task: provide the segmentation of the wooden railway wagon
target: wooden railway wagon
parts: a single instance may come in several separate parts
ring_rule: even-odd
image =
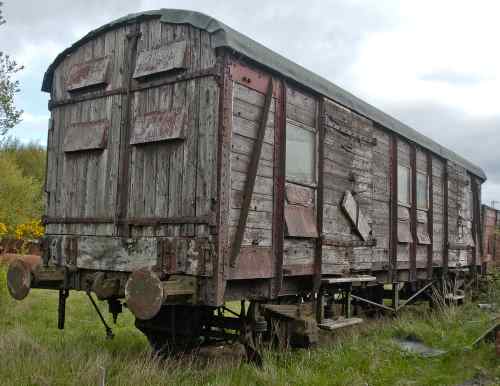
[[[60,290],[59,327],[64,326],[64,306],[69,290],[83,290],[109,302],[110,310],[116,317],[124,301],[153,345],[225,337],[235,329],[250,348],[258,334],[296,345],[309,345],[317,339],[317,325],[330,330],[359,321],[351,317],[351,306],[364,304],[395,311],[429,289],[432,284],[458,272],[474,275],[480,262],[480,188],[486,177],[482,170],[451,151],[354,96],[208,16],[194,12],[165,9],[126,16],[93,31],[58,56],[45,74],[42,90],[50,93],[49,112],[46,230],[40,262],[18,261],[10,265],[8,283],[12,295],[21,300],[32,287]],[[237,318],[227,317],[226,301],[246,299]],[[382,302],[387,295],[393,298],[392,307]]]
[[[482,205],[482,216],[483,238],[483,263],[487,266],[497,267],[500,266],[500,211],[492,207],[486,205]]]

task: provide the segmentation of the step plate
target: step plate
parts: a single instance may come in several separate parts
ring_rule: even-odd
[[[351,283],[368,282],[372,282],[376,281],[376,277],[368,275],[359,275],[361,276],[348,277],[344,277],[322,278],[322,283],[325,284],[332,284]]]
[[[359,318],[348,318],[346,319],[341,319],[335,320],[329,319],[325,319],[319,324],[319,328],[326,330],[332,331],[343,328],[348,327],[359,324],[363,322],[363,319]]]

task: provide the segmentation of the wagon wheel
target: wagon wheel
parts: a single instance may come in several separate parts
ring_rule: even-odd
[[[168,338],[165,333],[151,330],[147,332],[143,331],[143,332],[147,339],[151,349],[154,355],[158,355],[161,356],[165,354],[168,350]]]
[[[199,345],[199,341],[190,337],[186,337],[181,335],[177,335],[174,337],[168,332],[151,329],[146,329],[142,328],[141,331],[146,337],[154,355],[161,356],[165,356],[179,354],[196,349]]]
[[[247,359],[248,361],[252,362],[258,366],[262,366],[263,361],[260,351],[262,349],[261,340],[262,342],[259,326],[261,325],[259,312],[257,302],[252,301],[248,309],[245,313],[244,302],[242,302],[241,315],[240,315],[242,322],[240,333],[240,341],[245,348]]]
[[[287,351],[290,347],[291,334],[290,331],[290,321],[286,319],[273,316],[269,316],[270,334],[270,345],[282,351]]]

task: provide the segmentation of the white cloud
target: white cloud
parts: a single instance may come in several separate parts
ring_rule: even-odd
[[[372,99],[388,102],[396,102],[416,100],[427,100],[461,108],[469,114],[477,116],[500,114],[500,72],[500,51],[492,48],[497,45],[500,28],[497,18],[500,13],[500,2],[484,1],[471,2],[451,1],[403,1],[399,9],[399,27],[391,31],[375,32],[366,37],[361,48],[359,57],[350,70],[350,78],[353,86]],[[429,74],[442,74],[441,79],[429,79]],[[469,82],[459,81],[469,77]]]
[[[22,116],[22,120],[24,123],[31,124],[39,124],[45,122],[46,124],[49,118],[50,118],[50,114],[38,115],[34,115],[28,112],[23,112]]]

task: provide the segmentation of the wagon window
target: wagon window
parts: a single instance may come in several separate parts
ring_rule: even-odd
[[[428,201],[429,197],[428,184],[428,175],[420,172],[417,172],[417,208],[422,209],[428,209]]]
[[[411,188],[410,173],[410,168],[402,165],[398,165],[398,203],[400,204],[410,206],[410,192]]]
[[[311,184],[315,182],[315,133],[308,129],[288,122],[286,128],[286,176],[289,180],[302,183]]]

